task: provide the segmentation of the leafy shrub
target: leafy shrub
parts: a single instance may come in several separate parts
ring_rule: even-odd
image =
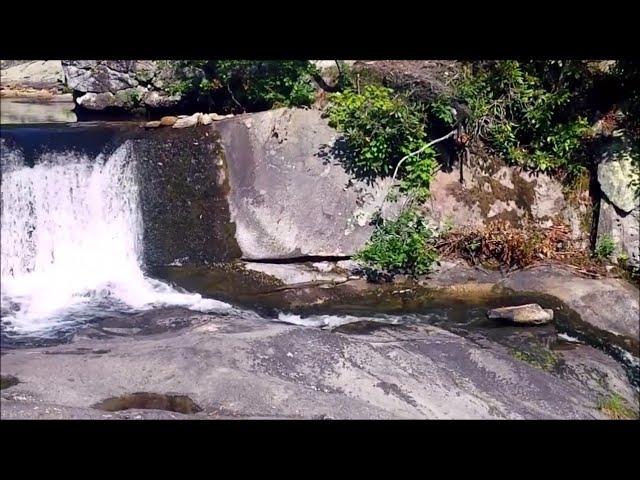
[[[370,240],[365,246],[354,258],[374,270],[379,270],[393,274],[403,273],[417,275],[428,273],[438,261],[438,257],[435,247],[435,235],[421,215],[413,210],[406,210],[395,221],[380,221]]]
[[[406,191],[414,191],[418,197],[426,197],[431,179],[436,168],[435,151],[430,147],[426,147],[427,137],[425,129],[424,112],[387,88],[375,85],[366,85],[360,94],[351,89],[331,95],[327,113],[330,125],[342,132],[348,147],[352,164],[348,167],[359,176],[368,178],[392,175],[401,160],[406,156],[423,148],[421,152],[406,159],[398,172],[402,182],[401,190]]]
[[[572,89],[576,75],[583,81],[582,64],[576,62],[533,62],[502,61],[488,62],[474,71],[469,69],[455,88],[452,95],[438,98],[431,107],[432,114],[446,123],[452,123],[446,108],[455,105],[464,111],[463,119],[470,133],[485,140],[495,152],[505,157],[509,162],[539,171],[562,171],[571,176],[579,174],[582,169],[583,157],[583,148],[591,130],[585,116],[577,115],[569,105],[578,93]]]
[[[616,246],[615,242],[611,236],[604,234],[599,240],[594,251],[594,256],[599,259],[607,259],[611,257],[615,250]]]
[[[220,110],[239,111],[258,111],[283,106],[308,106],[313,102],[315,95],[315,88],[310,77],[315,67],[305,60],[259,61],[253,60],[190,60],[175,62],[174,69],[177,79],[167,88],[170,94],[178,94],[190,97],[192,100],[211,104]]]

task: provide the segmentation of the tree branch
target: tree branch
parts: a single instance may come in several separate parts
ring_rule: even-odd
[[[443,141],[452,136],[456,134],[456,130],[453,130],[444,136],[430,142],[419,149],[407,155],[400,160],[395,169],[392,179],[392,184],[395,180],[399,169],[403,162],[412,157],[422,152],[431,146],[442,141]]]
[[[400,166],[408,159],[424,151],[428,148],[453,136],[456,132],[455,129],[450,132],[444,136],[430,142],[425,145],[419,149],[407,155],[400,160],[397,165],[394,172],[391,183],[388,190],[385,194],[379,210],[381,215],[383,212],[383,208],[385,204],[390,191],[396,179]],[[403,210],[407,203],[409,202],[405,202],[405,205],[403,205]]]

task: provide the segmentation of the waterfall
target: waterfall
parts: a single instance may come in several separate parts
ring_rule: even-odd
[[[143,226],[133,155],[126,141],[111,154],[91,158],[73,151],[41,154],[32,166],[26,165],[20,151],[3,148],[1,191],[1,282],[2,328],[13,335],[45,333],[67,324],[97,317],[111,311],[137,311],[161,306],[176,305],[203,311],[229,307],[223,303],[193,294],[179,292],[163,282],[146,277],[141,267]]]

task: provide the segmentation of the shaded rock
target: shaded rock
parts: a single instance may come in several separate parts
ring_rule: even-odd
[[[165,116],[160,119],[160,124],[163,126],[171,126],[175,124],[178,119],[177,117],[173,116]]]
[[[175,95],[162,94],[158,92],[154,91],[150,91],[145,93],[142,98],[143,103],[148,106],[154,108],[167,108],[176,105],[180,98],[179,96]]]
[[[161,121],[150,121],[144,124],[145,129],[146,128],[157,128],[161,126],[162,125]]]
[[[553,310],[548,309],[544,309],[537,304],[528,304],[517,306],[505,307],[489,310],[487,313],[488,317],[492,319],[506,319],[518,324],[529,325],[539,325],[549,323],[553,318]]]
[[[613,160],[604,161],[598,165],[598,179],[602,192],[607,196],[608,200],[624,213],[628,213],[639,207],[640,200],[635,195],[633,188],[631,188],[630,182],[634,175],[638,175],[632,161],[631,156],[620,153],[617,154],[609,152],[613,156]]]
[[[197,113],[190,116],[183,118],[178,118],[176,122],[173,124],[172,128],[187,128],[196,126],[198,124],[201,114]]]
[[[120,107],[124,105],[118,102],[114,94],[110,92],[96,93],[90,92],[76,98],[77,105],[89,110],[102,110],[106,108],[115,106]]]
[[[627,256],[629,265],[636,266],[640,265],[640,208],[637,208],[626,214],[622,213],[614,207],[614,205],[605,198],[603,198],[600,205],[598,225],[598,239],[604,235],[608,235],[614,240],[616,247],[614,254],[614,258],[622,253]]]

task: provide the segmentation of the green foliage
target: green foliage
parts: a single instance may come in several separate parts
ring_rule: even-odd
[[[432,113],[446,123],[452,123],[446,114],[446,106],[460,105],[465,114],[461,116],[470,133],[484,139],[492,149],[510,162],[537,171],[562,171],[571,176],[578,175],[582,169],[584,145],[591,132],[589,124],[584,116],[576,114],[570,104],[579,91],[573,88],[578,77],[579,82],[583,77],[583,65],[577,62],[535,62],[502,61],[498,62],[487,62],[474,71],[469,69],[455,87],[452,95],[438,98],[431,107]]]
[[[594,251],[594,256],[599,259],[607,259],[611,257],[615,250],[616,244],[612,237],[608,235],[604,234],[599,240]]]
[[[430,147],[426,147],[427,135],[425,130],[424,113],[419,107],[409,104],[406,99],[396,94],[390,89],[375,85],[366,85],[359,94],[353,88],[332,95],[327,109],[330,125],[336,128],[343,133],[352,160],[351,169],[359,176],[368,178],[392,175],[401,160],[410,154],[422,149],[418,154],[413,155],[405,160],[399,170],[399,177],[402,181],[401,190],[412,191],[422,199],[428,194],[429,185],[436,167],[435,151]]]
[[[315,88],[311,78],[315,67],[305,60],[260,61],[253,60],[191,60],[175,62],[174,68],[176,79],[167,89],[171,95],[176,94],[190,97],[194,100],[214,104],[219,110],[240,111],[257,111],[283,106],[294,107],[311,105],[315,97]]]
[[[216,62],[216,78],[231,90],[236,100],[243,105],[272,107],[285,106],[291,107],[309,105],[314,99],[315,90],[310,78],[313,67],[308,61],[294,61],[290,60],[276,61],[253,61],[221,60]]]
[[[428,273],[438,261],[438,255],[435,248],[435,235],[421,215],[413,210],[406,210],[394,221],[380,221],[370,240],[365,246],[354,258],[370,268],[393,274],[403,273],[417,275]]]
[[[455,125],[455,120],[454,113],[446,98],[442,97],[438,97],[429,105],[429,109],[432,114],[446,125],[451,126]]]
[[[552,371],[558,366],[559,360],[557,356],[542,345],[536,345],[529,348],[529,350],[524,350],[512,349],[511,352],[512,356],[516,359],[530,364],[535,367],[547,371]]]
[[[637,418],[636,413],[630,408],[625,400],[618,394],[614,393],[605,398],[601,398],[598,403],[598,409],[613,419],[632,419]]]

